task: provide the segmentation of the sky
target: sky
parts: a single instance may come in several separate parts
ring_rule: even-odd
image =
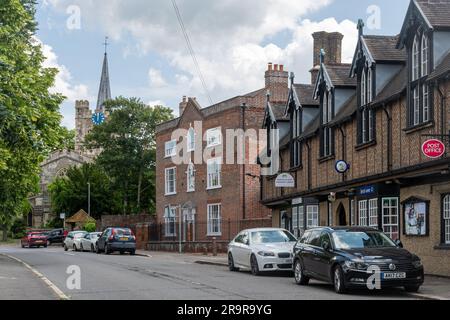
[[[181,15],[206,84],[206,93],[187,47],[171,0],[40,0],[37,9],[37,19],[39,24],[38,39],[42,44],[46,59],[45,66],[59,68],[59,72],[53,91],[63,93],[67,98],[60,109],[64,117],[63,126],[74,128],[75,100],[89,100],[93,110],[95,106],[100,79],[105,37],[109,37],[108,54],[112,96],[138,97],[149,105],[161,104],[174,109],[174,114],[178,116],[178,105],[183,95],[195,97],[204,108],[211,104],[208,95],[214,103],[264,87],[264,73],[269,62],[285,65],[285,69],[295,73],[297,82],[311,81],[308,71],[312,66],[312,33],[320,30],[341,32],[344,36],[343,45],[343,62],[350,62],[355,49],[357,38],[356,24],[359,18],[365,21],[365,34],[395,35],[399,33],[410,0],[185,0],[176,0]]]

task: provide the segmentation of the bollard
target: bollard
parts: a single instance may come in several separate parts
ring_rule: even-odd
[[[217,255],[217,246],[216,237],[213,237],[213,256],[216,257]]]

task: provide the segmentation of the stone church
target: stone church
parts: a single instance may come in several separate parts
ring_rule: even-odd
[[[104,102],[111,99],[111,94],[107,53],[105,52],[104,56],[100,83],[96,108],[93,114],[90,108],[89,101],[81,100],[75,102],[75,128],[76,132],[75,139],[75,149],[71,150],[57,151],[53,153],[41,164],[40,185],[40,192],[29,199],[32,209],[28,217],[28,226],[36,228],[41,228],[60,214],[51,211],[51,201],[48,187],[57,177],[64,176],[67,169],[71,167],[91,162],[98,154],[99,150],[88,150],[84,148],[84,141],[86,136],[94,126],[93,115],[105,114]]]

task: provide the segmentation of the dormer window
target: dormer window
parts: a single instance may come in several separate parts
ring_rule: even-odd
[[[328,90],[324,92],[322,100],[322,119],[321,124],[322,122],[321,131],[321,150],[320,157],[327,157],[333,155],[333,148],[334,150],[333,141],[334,137],[333,135],[333,131],[331,127],[329,127],[329,123],[333,120],[334,115],[333,109],[334,101],[333,90]]]
[[[409,126],[412,127],[431,121],[431,104],[432,98],[430,94],[429,84],[427,83],[427,79],[430,68],[430,48],[428,35],[424,32],[419,31],[414,37],[410,51],[410,55],[411,69],[409,85],[410,98],[409,109]]]
[[[359,114],[358,135],[358,144],[364,144],[372,142],[375,138],[374,130],[375,122],[374,111],[370,109],[370,105],[373,100],[373,83],[374,85],[372,68],[364,66],[361,71],[360,92],[360,101],[358,110]]]
[[[291,113],[292,134],[291,139],[291,168],[297,168],[301,166],[301,142],[299,141],[302,131],[302,110],[299,108],[293,108],[293,111]]]

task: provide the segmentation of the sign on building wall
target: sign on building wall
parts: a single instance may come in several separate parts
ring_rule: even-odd
[[[425,156],[429,158],[434,159],[442,157],[445,153],[446,149],[445,144],[441,141],[437,139],[432,139],[425,141],[423,145],[422,146],[422,151]]]
[[[294,177],[291,174],[283,173],[279,175],[275,181],[275,184],[276,188],[294,188],[295,186],[295,181]]]

